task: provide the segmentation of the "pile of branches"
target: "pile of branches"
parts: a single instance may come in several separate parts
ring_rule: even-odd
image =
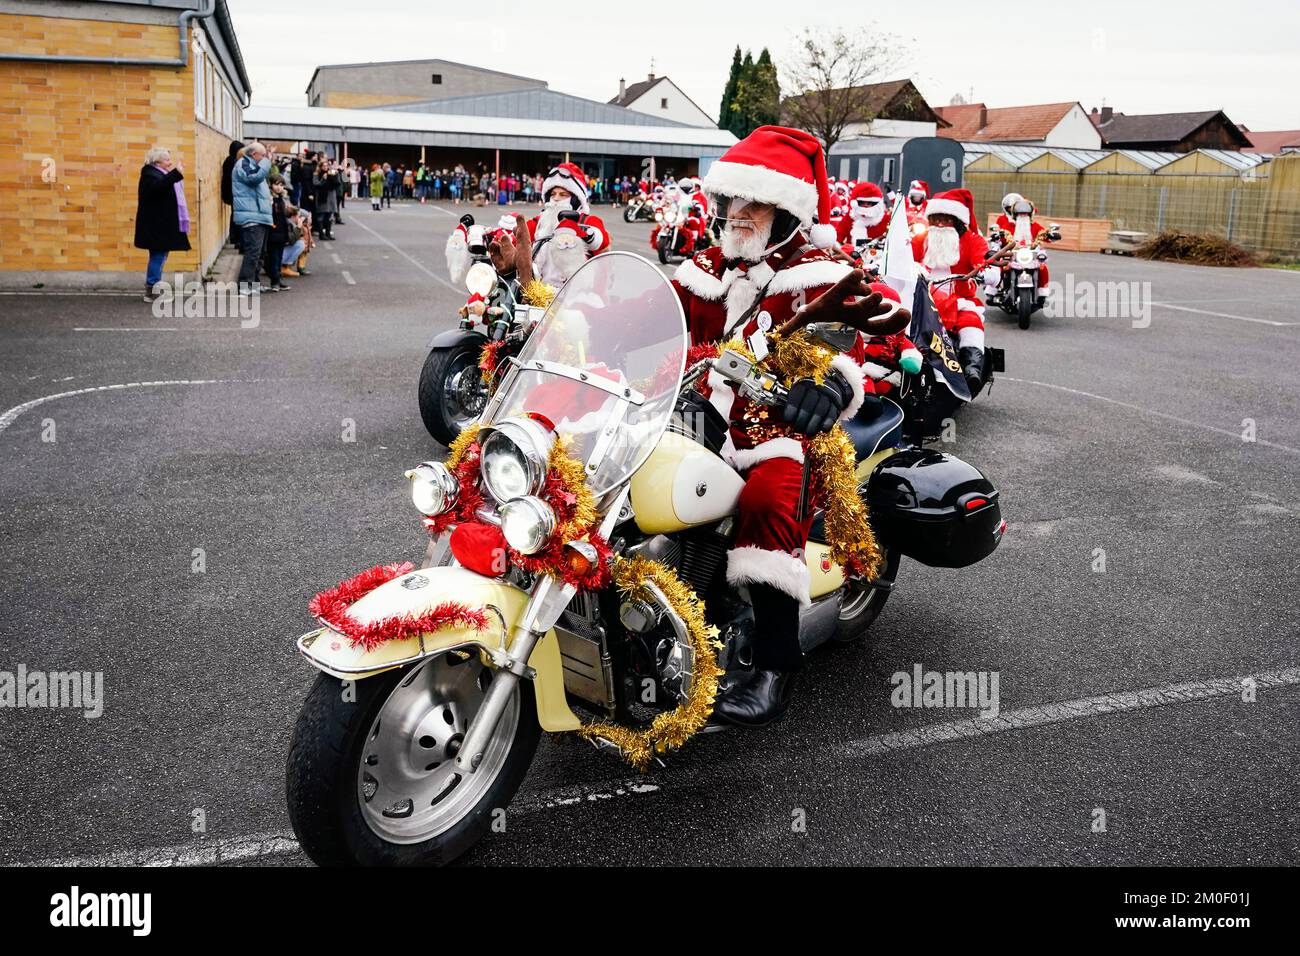
[[[1156,235],[1134,251],[1135,256],[1150,259],[1214,266],[1235,267],[1256,265],[1255,257],[1250,251],[1220,236],[1209,234],[1189,234],[1166,230]]]

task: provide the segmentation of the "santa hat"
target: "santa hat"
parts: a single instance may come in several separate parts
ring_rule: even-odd
[[[561,163],[549,171],[542,187],[542,195],[544,200],[552,189],[557,187],[565,189],[579,200],[581,212],[589,212],[589,188],[587,178],[579,167],[571,163]]]
[[[710,166],[704,180],[704,189],[712,195],[722,194],[775,205],[794,215],[805,228],[810,226],[809,237],[816,248],[829,248],[836,242],[836,229],[830,222],[830,203],[824,155],[821,145],[812,135],[799,130],[777,126],[761,126],[728,150]]]
[[[883,194],[879,186],[875,184],[867,182],[863,182],[856,185],[851,191],[849,197],[850,205],[856,200],[875,199],[883,200]]]
[[[969,228],[975,220],[974,202],[972,194],[969,190],[963,188],[949,190],[937,194],[926,202],[924,213],[926,217],[939,214],[952,216]]]
[[[918,190],[922,192],[925,197],[929,198],[930,194],[930,190],[927,182],[923,180],[913,180],[909,186],[908,193]]]

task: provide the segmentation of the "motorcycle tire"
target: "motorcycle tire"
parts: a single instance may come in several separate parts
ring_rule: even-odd
[[[855,642],[864,636],[878,617],[892,591],[902,557],[899,552],[887,548],[881,569],[875,581],[868,583],[847,581],[841,599],[840,617],[834,634],[828,642],[834,645],[845,645]]]
[[[625,223],[633,223],[637,218],[636,210],[630,207],[624,209],[623,216]]]
[[[381,729],[375,719],[394,694],[415,678],[417,670],[440,659],[432,657],[415,665],[354,682],[348,694],[345,682],[321,673],[305,699],[294,730],[286,765],[286,798],[292,827],[304,852],[319,866],[440,866],[452,862],[474,846],[492,826],[494,810],[506,807],[522,782],[534,756],[540,734],[531,681],[521,681],[514,701],[506,709],[516,717],[504,759],[491,767],[494,776],[479,785],[472,805],[431,838],[417,842],[399,842],[383,837],[367,820],[368,809],[363,808],[362,761],[380,773],[379,759],[366,754]],[[484,772],[482,767],[474,774],[461,777],[433,800],[433,807],[445,799],[452,806],[458,789]],[[460,667],[479,661],[476,655]]]
[[[670,253],[669,249],[670,235],[663,235],[658,239],[657,246],[657,251],[659,260],[662,264],[666,265],[670,263]]]
[[[477,418],[478,413],[462,405],[460,399],[449,393],[451,378],[461,373],[479,375],[477,367],[481,344],[473,340],[448,348],[434,348],[427,355],[421,371],[418,386],[418,404],[422,421],[430,435],[442,445],[449,446],[467,425]]]
[[[1018,290],[1016,302],[1018,323],[1020,330],[1028,330],[1030,327],[1032,314],[1034,310],[1035,290],[1024,288]]]

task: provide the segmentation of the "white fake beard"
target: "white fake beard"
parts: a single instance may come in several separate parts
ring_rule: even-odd
[[[539,266],[541,278],[549,284],[556,285],[566,281],[586,262],[587,254],[582,240],[569,229],[557,235],[544,245],[541,251]]]
[[[960,256],[960,236],[955,228],[930,226],[926,234],[925,251],[922,262],[928,268],[947,268],[956,264]]]
[[[559,220],[559,213],[568,207],[567,203],[562,204],[554,201],[546,204],[539,218],[535,233],[535,238],[544,238],[554,233]]]
[[[861,224],[869,228],[878,225],[883,219],[885,210],[883,205],[875,205],[877,206],[854,207],[852,211],[852,216],[855,223]]]
[[[721,250],[726,259],[738,259],[753,263],[762,260],[771,238],[771,225],[769,224],[758,230],[744,229],[736,229],[729,222],[723,230],[720,239]]]

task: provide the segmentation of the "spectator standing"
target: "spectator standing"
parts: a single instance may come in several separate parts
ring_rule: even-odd
[[[256,141],[246,146],[243,158],[236,163],[232,173],[232,186],[234,218],[241,231],[243,258],[239,278],[241,294],[261,293],[260,270],[268,234],[273,223],[270,192],[267,182],[271,164],[264,145]]]
[[[384,174],[378,163],[372,165],[369,177],[369,188],[372,210],[378,212],[381,208],[381,201],[385,193]]]
[[[243,148],[243,143],[234,140],[230,145],[228,157],[223,161],[221,179],[221,195],[223,203],[231,209],[231,216],[228,231],[228,241],[234,245],[239,246],[238,232],[233,220],[233,204],[232,177],[233,167],[239,158]]]
[[[361,179],[360,167],[354,162],[349,167],[348,172],[348,176],[350,188],[351,198],[355,199],[359,198],[359,187]]]
[[[320,239],[333,242],[332,225],[338,211],[338,196],[339,176],[336,165],[332,161],[322,157],[317,166],[314,182],[316,189],[316,215]]]
[[[267,238],[264,267],[270,280],[270,292],[278,292],[291,288],[282,282],[283,257],[290,238],[290,225],[286,207],[288,197],[283,177],[273,173],[267,177],[271,196],[272,222]]]
[[[138,201],[135,225],[134,246],[148,251],[144,301],[151,302],[155,299],[154,288],[161,281],[166,258],[171,251],[185,251],[190,249],[187,233],[190,221],[183,190],[183,162],[173,163],[169,150],[156,145],[146,153],[138,184]]]

